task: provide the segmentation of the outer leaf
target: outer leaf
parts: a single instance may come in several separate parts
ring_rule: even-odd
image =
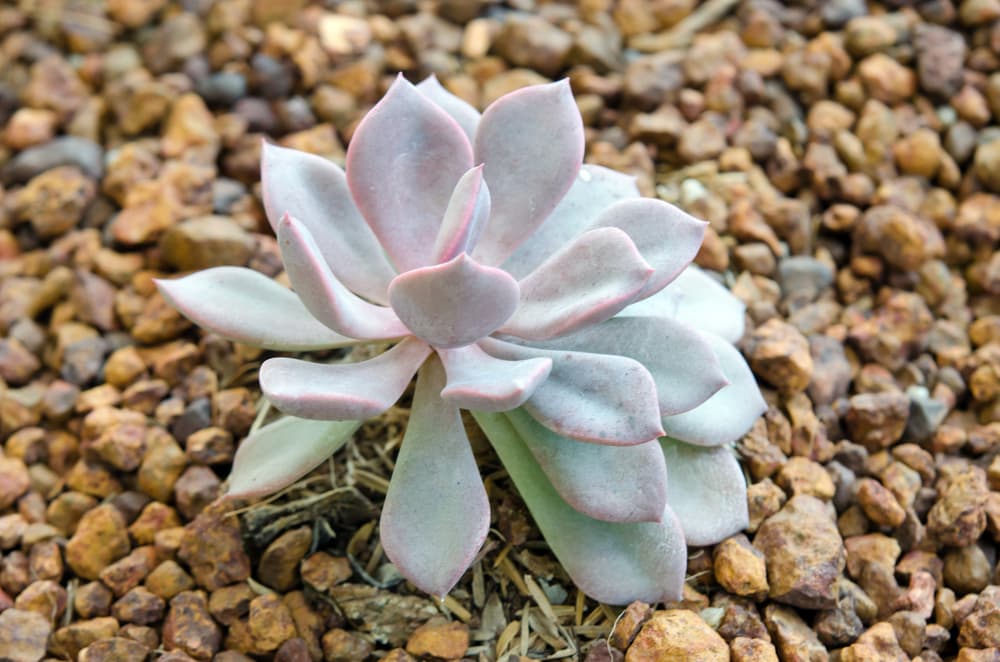
[[[493,197],[492,216],[474,255],[489,265],[501,264],[549,215],[571,186],[581,165],[584,149],[583,125],[567,79],[556,83],[526,87],[503,96],[486,109],[479,124],[475,141],[476,162],[485,163],[485,177]]]
[[[261,496],[283,489],[310,472],[343,446],[360,426],[361,421],[317,421],[285,416],[259,429],[241,442],[234,458],[232,470],[227,480],[228,496],[241,497]]]
[[[668,318],[620,316],[561,338],[533,344],[541,348],[618,355],[635,359],[649,370],[655,381],[661,415],[669,415],[687,411],[701,404],[729,383],[725,375],[711,343],[703,335],[680,323]]]
[[[507,361],[496,359],[485,352],[476,344],[454,349],[442,349],[437,352],[444,365],[447,376],[447,386],[441,391],[441,397],[447,402],[458,407],[490,412],[505,411],[518,407],[526,401],[549,375],[553,363],[547,358],[539,358],[522,361]]]
[[[474,138],[481,114],[471,105],[442,86],[434,74],[431,75],[415,86],[423,94],[449,114],[461,127],[471,142]]]
[[[663,426],[669,435],[687,442],[703,446],[712,446],[733,442],[747,432],[756,420],[766,409],[766,404],[761,395],[755,379],[749,367],[739,351],[720,337],[703,333],[703,338],[708,341],[719,360],[724,375],[730,383],[699,406],[683,413],[663,418]]]
[[[360,122],[350,143],[347,154],[347,178],[354,200],[397,269],[404,271],[431,264],[433,242],[453,189],[461,176],[473,165],[471,146],[463,131],[449,115],[400,76],[382,99]]]
[[[412,333],[435,347],[452,348],[472,343],[492,333],[506,321],[517,307],[519,291],[516,281],[508,274],[500,269],[484,266],[463,253],[446,263],[413,270],[400,275],[390,284],[389,299],[395,312]]]
[[[618,200],[636,198],[640,196],[634,177],[600,166],[584,164],[580,169],[569,190],[546,220],[503,264],[504,269],[516,277],[521,278],[532,272],[550,256],[567,244],[575,237],[591,226],[602,211]]]
[[[466,172],[459,181],[453,192],[440,227],[433,249],[433,260],[435,264],[448,261],[463,252],[471,252],[490,214],[491,201],[489,191],[482,177],[483,166],[480,165]]]
[[[179,279],[154,281],[165,299],[193,322],[227,339],[269,349],[292,351],[303,351],[348,346],[359,342],[335,332],[323,325],[312,316],[294,293],[260,273],[247,268],[223,266],[204,270]]]
[[[286,213],[301,220],[317,241],[321,253],[337,277],[352,291],[374,302],[386,304],[386,290],[395,273],[371,230],[352,200],[343,170],[335,164],[318,156],[273,145],[265,141],[263,145],[261,173],[263,201],[269,222],[275,231],[281,219]]]
[[[474,413],[475,417],[494,447],[553,552],[576,584],[590,597],[609,604],[624,604],[637,600],[653,603],[680,599],[686,570],[687,550],[678,520],[668,506],[661,521],[656,523],[611,523],[592,519],[573,509],[556,492],[514,428],[503,414]]]
[[[729,447],[703,448],[664,438],[661,442],[671,478],[667,492],[668,501],[680,520],[688,544],[696,546],[715,544],[727,537],[746,528],[749,522],[745,479],[733,452]]]
[[[654,272],[625,232],[616,228],[602,228],[584,233],[569,245],[551,257],[519,283],[521,294],[519,308],[500,330],[504,333],[532,340],[542,340],[566,334],[610,318],[624,308],[644,287]]]
[[[547,350],[511,344],[493,339],[484,339],[480,346],[491,355],[508,360],[522,360],[541,357],[553,359],[553,367],[548,379],[540,385],[524,405],[525,410],[545,426],[557,433],[580,440],[613,445],[632,445],[647,442],[662,435],[655,382],[647,369],[638,362],[622,356]]]
[[[595,227],[615,227],[624,230],[634,242],[643,258],[655,268],[655,273],[637,297],[646,297],[660,290],[673,280],[695,257],[702,243],[707,223],[699,220],[674,206],[658,199],[640,198],[620,201],[605,209],[595,222]]]
[[[409,337],[376,358],[357,363],[333,364],[321,364],[286,358],[273,358],[265,361],[260,370],[259,379],[262,391],[272,404],[282,412],[303,418],[330,420],[364,420],[385,411],[399,399],[413,375],[430,352],[430,348],[419,340]]]
[[[667,504],[667,470],[662,449],[656,440],[633,446],[621,447],[584,443],[558,435],[540,424],[522,409],[507,412],[508,419],[554,487],[565,501],[575,509],[592,518],[612,522],[660,522]]]
[[[329,327],[351,337],[366,339],[384,339],[407,335],[408,331],[391,309],[367,302],[353,294],[338,280],[324,260],[314,239],[304,225],[296,219],[286,215],[278,225],[277,236],[282,256],[289,278],[299,297],[314,317]]]
[[[690,265],[666,287],[655,294],[631,305],[623,311],[621,315],[638,316],[656,316],[671,317],[700,331],[715,334],[734,344],[743,336],[745,305],[723,286],[695,265]]]
[[[425,592],[442,597],[451,589],[469,566],[485,540],[489,528],[490,514],[488,499],[457,408],[442,401],[439,394],[445,383],[444,371],[437,360],[431,359],[419,373],[410,419],[396,463],[384,504],[380,527],[382,544],[387,556],[408,579]]]

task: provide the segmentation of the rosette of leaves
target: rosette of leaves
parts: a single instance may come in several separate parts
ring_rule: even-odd
[[[430,78],[416,87],[400,77],[357,127],[347,153],[346,169],[313,155],[265,144],[262,159],[263,200],[294,292],[253,270],[224,266],[157,283],[165,297],[196,324],[232,340],[274,350],[306,351],[382,341],[392,348],[368,361],[326,364],[282,357],[265,360],[258,375],[263,394],[285,417],[253,433],[240,445],[228,483],[231,495],[259,495],[283,488],[312,470],[348,439],[360,423],[392,407],[416,373],[413,407],[381,514],[380,531],[384,552],[404,576],[429,594],[445,595],[469,566],[489,531],[490,507],[459,413],[469,409],[490,440],[553,551],[577,585],[593,598],[610,603],[679,599],[686,566],[686,544],[709,545],[747,526],[745,483],[730,444],[747,431],[765,407],[748,365],[731,343],[743,335],[743,305],[708,275],[689,265],[701,245],[705,224],[661,200],[641,198],[632,177],[583,163],[583,125],[567,81],[519,89],[495,101],[481,114]]]

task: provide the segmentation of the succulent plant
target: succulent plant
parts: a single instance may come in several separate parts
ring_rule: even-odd
[[[347,153],[346,169],[313,155],[265,144],[262,159],[263,199],[294,293],[255,270],[224,266],[157,283],[164,297],[195,323],[232,340],[275,350],[307,351],[383,341],[392,348],[366,361],[327,364],[282,357],[265,360],[258,375],[263,394],[285,417],[251,434],[240,446],[228,484],[231,495],[257,495],[283,488],[318,466],[366,420],[390,408],[417,374],[412,409],[381,514],[381,541],[388,558],[419,588],[434,595],[447,594],[471,563],[489,532],[490,507],[459,412],[469,409],[492,443],[556,556],[583,591],[604,602],[677,599],[683,584],[687,544],[708,545],[746,526],[745,482],[730,444],[748,429],[765,407],[752,374],[732,343],[743,334],[743,306],[725,288],[690,263],[700,246],[706,224],[661,200],[641,198],[633,178],[602,167],[583,164],[583,125],[567,81],[519,89],[495,101],[481,114],[430,78],[415,87],[400,77],[357,127]]]

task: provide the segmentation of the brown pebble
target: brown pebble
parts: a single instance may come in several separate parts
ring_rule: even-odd
[[[322,640],[325,662],[348,662],[365,659],[371,654],[374,648],[368,640],[354,633],[338,628],[333,628],[323,635]]]
[[[730,644],[732,662],[778,662],[778,658],[777,653],[773,645],[768,641],[743,637],[736,637]]]
[[[110,662],[138,660],[143,660],[147,658],[151,649],[137,641],[122,637],[113,637],[95,642],[82,650],[78,658],[79,662]]]
[[[99,506],[82,517],[77,529],[73,536],[66,545],[66,561],[75,573],[85,579],[97,579],[102,570],[118,559],[129,553],[130,545],[125,521],[118,509],[106,504]]]
[[[296,630],[291,613],[286,605],[282,603],[279,597],[274,594],[267,594],[255,598],[250,602],[248,623],[255,647],[259,650],[267,652],[274,651],[283,643],[296,635]]]
[[[200,591],[186,591],[177,595],[170,601],[169,608],[163,627],[163,643],[167,650],[178,649],[198,660],[210,660],[221,646],[222,634],[220,628],[211,618],[204,593]]]
[[[109,617],[101,617],[88,620],[77,621],[54,632],[49,643],[50,650],[71,659],[77,659],[79,651],[97,641],[113,637],[118,633],[120,627],[116,619]]]
[[[783,392],[792,393],[804,390],[808,385],[812,375],[813,363],[809,348],[809,343],[795,327],[775,318],[754,330],[747,345],[747,354],[751,365],[756,373]]]
[[[899,504],[894,495],[879,482],[868,478],[862,478],[857,483],[857,498],[866,515],[874,522],[881,526],[896,527],[902,524],[906,515],[905,511]]]
[[[698,614],[686,610],[675,609],[655,612],[643,626],[626,653],[625,662],[639,662],[643,660],[669,660],[673,659],[702,660],[708,662],[729,660],[729,647],[719,634],[714,631]],[[413,652],[408,645],[408,652]]]
[[[764,555],[749,542],[745,535],[738,534],[721,542],[714,550],[714,574],[716,579],[723,588],[733,594],[758,599],[766,595],[769,589]]]
[[[74,608],[77,614],[85,619],[107,616],[110,612],[110,607],[115,595],[104,584],[98,581],[94,581],[79,586],[74,595]]]
[[[278,591],[286,592],[297,586],[299,579],[299,564],[309,551],[312,544],[312,528],[307,526],[289,530],[274,540],[263,552],[258,568],[258,579],[266,585]]]
[[[3,656],[15,662],[34,662],[40,660],[45,656],[46,646],[52,627],[50,619],[32,611],[26,611],[15,608],[8,608],[0,613],[0,651],[3,651]]]
[[[141,625],[153,625],[162,619],[166,605],[164,600],[143,587],[137,587],[130,590],[112,605],[112,615],[121,622],[135,623]]]
[[[210,592],[227,585],[245,580],[250,576],[250,561],[244,549],[238,518],[214,514],[202,514],[185,527],[178,557],[188,565],[197,584]]]

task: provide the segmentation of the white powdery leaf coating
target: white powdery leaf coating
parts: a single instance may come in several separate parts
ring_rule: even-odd
[[[240,443],[233,461],[233,466],[227,481],[227,496],[244,498],[265,495],[285,488],[312,471],[346,443],[360,426],[361,421],[318,421],[285,416],[251,434]]]
[[[625,232],[616,228],[603,228],[583,233],[574,241],[552,256],[519,283],[521,294],[519,308],[499,331],[530,340],[542,340],[566,334],[606,320],[623,309],[646,284],[654,272]]]
[[[456,121],[466,134],[470,141],[474,139],[480,118],[480,113],[470,104],[445,89],[438,80],[435,75],[431,75],[416,85],[417,89],[446,112]]]
[[[240,267],[214,267],[179,279],[154,281],[166,300],[194,323],[230,340],[268,349],[292,351],[305,351],[341,347],[357,344],[357,340],[343,336],[324,326],[313,317],[294,293],[259,272]]]
[[[755,378],[745,360],[738,350],[720,337],[710,334],[701,334],[718,358],[723,373],[729,383],[697,407],[676,415],[664,416],[662,423],[667,434],[692,444],[704,446],[714,446],[735,441],[747,432],[759,416],[766,410],[767,406],[761,394]]]
[[[591,226],[601,212],[616,201],[640,197],[634,177],[598,165],[584,164],[580,169],[569,190],[546,220],[503,264],[504,269],[520,279],[535,269],[550,256]]]
[[[355,131],[347,152],[347,180],[354,200],[396,268],[401,271],[422,267],[431,263],[433,243],[453,190],[462,175],[473,166],[471,144],[454,119],[400,76],[386,94],[362,120]]]
[[[485,177],[493,197],[491,218],[473,254],[486,264],[498,265],[504,262],[552,212],[571,186],[581,165],[584,149],[584,138],[582,121],[567,80],[554,83],[523,88],[501,97],[483,112],[474,142],[476,163],[485,163]]]
[[[615,227],[625,231],[635,244],[642,257],[655,269],[655,273],[636,298],[643,298],[649,296],[660,290],[677,277],[680,272],[691,263],[701,247],[707,223],[694,218],[676,207],[658,199],[641,198],[620,201],[606,208],[595,221],[594,227]]]
[[[629,306],[620,314],[638,316],[661,316],[673,318],[703,332],[714,334],[731,343],[737,342],[743,336],[745,305],[722,285],[692,263],[662,290]]]
[[[483,166],[480,165],[466,172],[455,187],[444,215],[433,249],[433,262],[436,264],[449,261],[462,252],[471,252],[489,217],[491,206],[490,194],[482,175]]]
[[[432,359],[421,370],[418,376],[410,418],[390,482],[380,522],[380,537],[386,554],[404,576],[426,593],[442,597],[452,588],[469,566],[485,540],[489,528],[490,514],[488,499],[457,408],[441,400],[439,394],[445,383],[444,372],[439,362]]]
[[[669,415],[688,411],[702,404],[729,383],[711,343],[705,336],[682,324],[668,318],[619,316],[562,338],[531,344],[543,348],[625,356],[637,361],[649,370],[655,382],[661,415]]]
[[[661,441],[670,478],[667,490],[668,502],[678,517],[689,545],[698,546],[714,544],[747,527],[749,522],[745,480],[738,462],[732,450],[727,447],[705,448],[693,446],[675,440],[665,439]]]
[[[559,496],[505,415],[476,413],[475,418],[486,433],[553,552],[575,583],[591,598],[611,605],[623,605],[636,600],[653,603],[680,600],[687,563],[687,549],[680,523],[668,505],[660,522],[625,523],[605,522],[588,517],[574,509]]]
[[[301,220],[314,237],[324,258],[336,275],[351,291],[377,303],[387,303],[386,290],[395,273],[373,233],[352,200],[344,171],[335,164],[319,156],[263,142],[261,172],[263,201],[267,217],[274,231],[286,213]]]
[[[303,418],[330,420],[363,420],[377,415],[386,410],[398,400],[416,371],[430,353],[430,347],[410,336],[386,352],[372,359],[360,363],[322,364],[286,358],[273,358],[265,361],[260,370],[259,379],[262,391],[271,403],[282,412]]]
[[[659,442],[655,440],[634,446],[618,447],[582,442],[561,436],[544,427],[521,409],[507,412],[507,417],[561,497],[576,510],[595,519],[612,522],[660,522],[667,502],[667,468]]]
[[[446,263],[412,270],[400,275],[390,284],[389,297],[393,310],[412,333],[435,347],[452,348],[470,344],[490,334],[502,325],[516,309],[519,296],[518,284],[510,275],[500,269],[484,266],[463,253]]]
[[[626,357],[534,348],[486,338],[479,345],[492,356],[508,360],[524,360],[534,358],[551,358],[553,365],[551,373],[526,402],[524,408],[538,421],[555,432],[575,439],[618,446],[639,444],[655,439],[662,434],[655,382],[647,369],[638,362]]]
[[[518,407],[526,401],[549,375],[552,367],[551,359],[539,358],[520,361],[507,361],[494,358],[482,350],[478,345],[473,344],[454,349],[439,349],[437,353],[445,367],[448,385],[441,391],[441,397],[452,405],[466,409],[490,412],[507,411]]]
[[[409,332],[390,308],[369,303],[350,292],[336,277],[323,258],[318,246],[305,226],[287,214],[278,225],[277,236],[279,246],[289,279],[302,301],[314,317],[330,328],[349,337],[364,339],[381,339],[405,336]]]

